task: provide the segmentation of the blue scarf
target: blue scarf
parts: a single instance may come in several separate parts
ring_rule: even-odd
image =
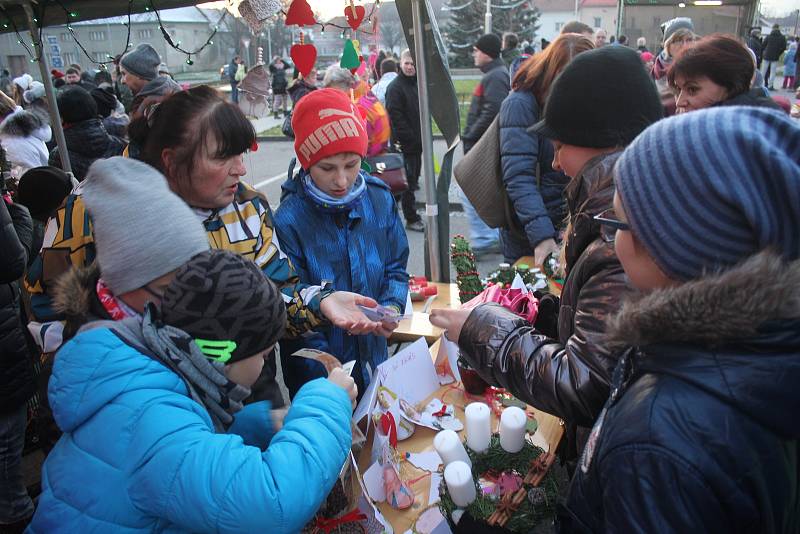
[[[359,174],[355,182],[348,193],[344,197],[336,198],[329,195],[317,187],[309,173],[304,173],[301,177],[301,182],[305,192],[308,197],[317,208],[324,212],[331,213],[341,213],[348,212],[355,208],[360,202],[366,190],[366,180]]]

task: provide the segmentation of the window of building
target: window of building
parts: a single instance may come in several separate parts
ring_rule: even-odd
[[[91,41],[104,41],[107,39],[106,34],[106,32],[102,31],[92,31],[90,32],[89,33],[89,37]]]
[[[74,52],[66,52],[62,50],[62,54],[61,55],[65,66],[67,66],[74,63],[77,63],[77,54]]]
[[[559,33],[564,24],[563,22],[555,22],[555,31]]]
[[[636,28],[636,21],[635,17],[631,17],[630,22],[630,27],[632,28]]]
[[[99,62],[101,62],[108,61],[109,57],[109,53],[107,52],[93,52],[92,54],[94,61]]]
[[[153,30],[151,29],[141,29],[136,32],[138,33],[137,34],[139,39],[145,39],[152,38],[153,36]]]
[[[600,17],[594,17],[594,26],[595,28],[599,28],[602,27],[602,18]]]
[[[59,38],[61,42],[65,42],[69,40],[70,38],[70,34],[66,32],[60,34]]]
[[[661,17],[659,16],[654,16],[653,19],[653,26],[654,28],[658,28],[660,26],[661,22]]]

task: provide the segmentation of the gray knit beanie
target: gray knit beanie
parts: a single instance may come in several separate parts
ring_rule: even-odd
[[[120,63],[125,70],[145,80],[151,81],[158,76],[158,69],[161,62],[161,59],[157,51],[150,45],[146,43],[141,43],[131,51],[122,56]]]
[[[800,254],[797,226],[800,219],[800,126],[781,111],[763,108],[733,106],[695,111],[658,122],[643,132],[624,152],[615,166],[615,181],[631,230],[664,273],[674,280],[685,281],[697,278],[708,272],[728,268],[769,247],[788,260],[797,259]]]
[[[678,17],[669,20],[661,24],[661,28],[663,33],[663,42],[666,42],[678,29],[688,29],[686,30],[694,31],[693,21],[687,17]]]
[[[165,177],[151,166],[131,158],[114,157],[96,161],[90,168],[87,177],[81,185],[82,198],[92,221],[97,260],[102,278],[114,294],[119,295],[142,287],[148,283],[177,269],[194,256],[209,249],[208,239],[200,220],[182,199],[169,190]]]

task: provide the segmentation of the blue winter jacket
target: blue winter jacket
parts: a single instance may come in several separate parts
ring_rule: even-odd
[[[281,248],[289,257],[303,282],[321,284],[323,280],[330,280],[336,291],[350,291],[373,298],[381,305],[393,306],[402,311],[406,303],[408,287],[407,263],[409,252],[408,241],[393,198],[386,184],[362,171],[360,175],[367,183],[366,192],[356,207],[349,212],[336,214],[321,211],[306,195],[301,182],[305,170],[284,182],[281,203],[275,213],[275,221]],[[324,369],[316,362],[289,356],[298,348],[311,347],[330,353],[343,362],[358,360],[361,373],[356,380],[361,386],[370,383],[366,363],[373,369],[387,359],[387,340],[379,335],[350,336],[342,329],[331,327],[326,332],[310,334],[296,341],[281,342],[285,383],[292,394],[311,377],[324,376]]]
[[[206,409],[189,397],[183,380],[160,363],[128,345],[109,328],[100,328],[79,334],[58,352],[48,392],[55,420],[64,433],[42,467],[42,493],[29,533],[149,532],[298,532],[317,510],[334,483],[351,447],[351,403],[345,391],[326,380],[312,381],[300,391],[286,417],[283,429],[272,437],[268,402],[250,404],[237,414],[228,434],[216,434]]]
[[[567,175],[552,169],[554,150],[550,141],[526,130],[540,118],[540,109],[535,97],[530,91],[518,91],[514,90],[502,103],[499,115],[501,161],[503,180],[519,221],[524,229],[527,239],[503,229],[502,234],[503,252],[506,259],[513,262],[522,256],[532,255],[534,247],[543,240],[556,237],[558,228],[562,225],[566,215],[563,191],[569,181]],[[536,166],[540,165],[540,183],[537,188]]]

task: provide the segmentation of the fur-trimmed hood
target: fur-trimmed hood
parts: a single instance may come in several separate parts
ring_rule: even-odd
[[[50,127],[38,114],[30,111],[19,109],[4,119],[0,125],[0,135],[12,137],[27,137],[34,136],[46,142],[50,140]]]
[[[643,346],[664,343],[684,343],[709,347],[715,347],[738,342],[754,342],[765,334],[764,329],[777,322],[800,322],[800,259],[789,263],[773,252],[762,252],[731,269],[677,286],[639,295],[625,302],[620,312],[610,319],[607,331],[609,342],[618,347]]]
[[[724,272],[678,286],[653,292],[626,303],[619,314],[610,320],[608,335],[615,346],[639,347],[632,360],[635,372],[671,378],[716,398],[782,436],[800,438],[800,429],[795,416],[800,412],[800,395],[797,388],[800,381],[800,260],[788,262],[771,252],[763,252]]]

